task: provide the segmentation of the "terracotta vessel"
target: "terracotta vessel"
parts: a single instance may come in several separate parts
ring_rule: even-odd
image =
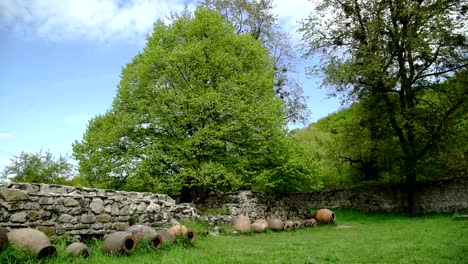
[[[157,234],[156,230],[148,226],[144,225],[134,225],[128,228],[127,228],[126,232],[127,232],[131,233],[136,241],[138,242],[142,239],[149,240],[149,244],[150,244],[152,248],[157,249],[161,247],[163,242],[163,238]]]
[[[276,231],[283,230],[283,221],[279,219],[269,219],[267,220],[269,229]]]
[[[304,226],[308,227],[311,226],[315,226],[317,225],[317,221],[315,219],[311,218],[312,219],[308,219],[304,220]]]
[[[132,234],[127,232],[121,231],[119,231],[108,235],[105,239],[103,243],[103,252],[107,254],[124,253],[128,254],[132,254],[134,252],[137,242],[134,238]]]
[[[5,248],[8,243],[8,238],[6,230],[4,228],[0,227],[0,252],[2,252],[4,248]]]
[[[235,230],[240,233],[245,233],[250,231],[251,229],[251,223],[250,218],[246,215],[244,211],[241,211],[241,212],[237,219],[235,220],[234,225],[234,230]]]
[[[196,238],[196,234],[195,231],[191,230],[186,227],[182,225],[174,225],[167,231],[175,238],[181,235],[185,238],[187,242],[194,242]]]
[[[287,220],[283,222],[283,229],[288,231],[292,229],[293,227],[293,222],[289,220]]]
[[[172,233],[167,230],[158,230],[157,233],[162,239],[162,244],[167,243],[174,243],[175,241],[175,237]]]
[[[91,254],[91,252],[89,248],[84,244],[80,242],[76,242],[71,244],[66,248],[66,252],[71,255],[75,257],[82,257],[86,258],[90,256]]]
[[[54,256],[56,253],[56,249],[51,245],[48,237],[42,232],[38,230],[29,228],[23,228],[10,231],[7,235],[10,243],[15,245],[20,248],[32,252],[37,255],[37,259]]]
[[[296,229],[304,228],[304,223],[301,221],[297,220],[293,222],[293,227]]]
[[[251,229],[256,233],[261,233],[267,230],[268,228],[268,222],[264,219],[258,219],[252,224],[251,225]]]
[[[320,224],[331,223],[336,221],[336,215],[331,210],[327,209],[320,209],[314,213],[312,217]]]

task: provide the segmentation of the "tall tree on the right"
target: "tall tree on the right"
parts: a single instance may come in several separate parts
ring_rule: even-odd
[[[410,213],[414,215],[421,213],[416,191],[418,176],[416,169],[420,161],[440,144],[449,131],[456,117],[466,115],[468,98],[467,68],[468,64],[467,19],[468,5],[466,1],[451,0],[323,0],[317,6],[315,12],[302,22],[301,32],[303,36],[305,56],[321,55],[321,64],[310,69],[310,74],[324,74],[323,85],[332,88],[335,93],[344,95],[347,100],[364,102],[372,118],[369,129],[379,129],[387,125],[401,150],[401,172],[408,191],[408,204]],[[456,76],[453,85],[436,85],[452,76]]]

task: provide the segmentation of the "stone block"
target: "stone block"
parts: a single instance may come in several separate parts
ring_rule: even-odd
[[[2,187],[0,187],[0,194],[3,198],[4,200],[9,201],[22,201],[28,199],[28,193],[22,190],[13,189]]]
[[[111,220],[111,216],[107,214],[100,214],[102,215],[98,215],[97,218],[98,222],[105,223],[110,222]]]
[[[88,224],[95,223],[96,221],[96,216],[93,214],[85,214],[83,215],[82,215],[80,219],[81,223]]]
[[[59,216],[58,221],[62,223],[71,223],[71,221],[73,218],[74,217],[68,214],[63,214]]]
[[[68,207],[72,207],[79,206],[79,202],[75,199],[70,197],[66,197],[63,202],[64,206]]]
[[[56,230],[55,227],[47,226],[38,226],[36,229],[42,232],[49,237],[50,237],[56,234]]]
[[[117,222],[112,224],[112,229],[119,231],[123,231],[127,229],[129,227],[128,223]]]
[[[51,197],[41,197],[39,200],[39,204],[44,205],[50,205],[54,204],[54,199]]]
[[[95,214],[99,214],[103,212],[104,210],[103,201],[99,198],[95,199],[93,199],[93,200],[90,204],[90,208]]]
[[[11,214],[10,221],[12,222],[19,223],[23,223],[27,221],[28,214],[25,212],[18,212],[12,215]]]
[[[35,221],[40,219],[41,218],[41,214],[39,212],[35,211],[29,211],[27,217],[30,221]]]

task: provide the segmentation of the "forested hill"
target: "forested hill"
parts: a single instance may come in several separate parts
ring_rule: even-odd
[[[306,149],[319,165],[319,174],[323,177],[324,187],[329,188],[347,187],[352,185],[372,182],[401,183],[405,180],[401,172],[403,154],[399,148],[397,137],[392,134],[390,120],[384,119],[377,123],[371,123],[369,113],[379,113],[378,109],[368,111],[363,103],[355,103],[350,106],[331,114],[304,128],[291,131],[290,137]],[[434,141],[435,148],[432,152],[418,163],[417,170],[418,181],[423,181],[445,177],[468,171],[468,112],[463,111],[447,124],[447,135]],[[421,116],[428,115],[425,111],[434,111],[435,108],[448,103],[444,101],[444,97],[437,97],[432,93],[427,93],[422,100],[426,100],[426,105],[421,107],[418,112]],[[466,73],[438,85],[448,90],[455,90],[457,86],[466,84]],[[425,133],[422,127],[420,133]],[[373,134],[370,129],[376,129]],[[427,120],[429,126],[431,120]]]

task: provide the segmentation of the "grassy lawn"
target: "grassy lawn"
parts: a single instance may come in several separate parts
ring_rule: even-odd
[[[468,263],[468,221],[454,221],[452,215],[435,215],[416,218],[412,218],[401,215],[389,214],[362,213],[350,210],[336,210],[337,220],[336,224],[285,232],[228,236],[224,235],[216,236],[199,237],[193,246],[184,246],[180,244],[167,246],[156,252],[149,249],[146,245],[140,244],[133,256],[104,256],[101,252],[101,241],[94,241],[91,246],[93,253],[90,259],[74,259],[64,256],[65,242],[58,243],[58,256],[53,259],[42,261],[42,263],[103,263],[107,264],[120,263],[194,263],[198,264],[203,263]],[[0,263],[37,263],[34,259],[28,257],[11,248],[7,248],[0,256]],[[198,231],[207,227],[197,223],[185,223]],[[349,228],[336,228],[345,225]]]

